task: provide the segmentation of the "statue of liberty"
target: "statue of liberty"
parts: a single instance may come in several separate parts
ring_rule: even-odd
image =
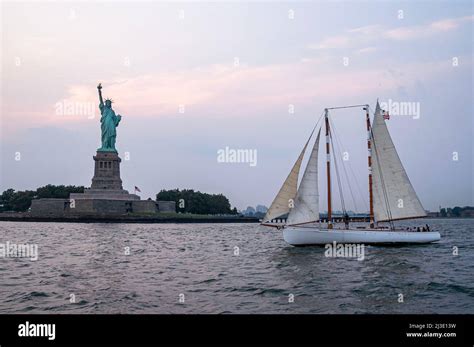
[[[119,124],[121,117],[120,115],[116,115],[112,107],[112,100],[106,99],[104,104],[101,91],[102,87],[100,83],[97,87],[99,95],[100,102],[99,107],[101,114],[101,136],[102,146],[97,150],[104,152],[117,152],[115,148],[116,136],[116,128]]]

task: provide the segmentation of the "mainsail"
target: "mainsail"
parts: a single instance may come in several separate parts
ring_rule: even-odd
[[[376,222],[423,217],[427,215],[412,186],[395,148],[384,119],[378,102],[377,102],[371,134],[372,146],[372,159],[374,203],[374,217]]]
[[[318,181],[318,152],[320,136],[320,129],[319,131],[309,159],[294,201],[294,208],[291,209],[287,219],[287,224],[295,224],[311,222],[319,220],[319,204]]]
[[[269,222],[274,219],[286,214],[290,211],[290,201],[295,199],[297,192],[297,185],[300,168],[307,146],[313,134],[314,128],[298,158],[288,176],[284,182],[278,193],[267,212],[264,218],[263,217],[263,222]]]

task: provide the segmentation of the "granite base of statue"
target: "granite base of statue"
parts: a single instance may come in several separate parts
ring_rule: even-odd
[[[97,151],[97,153],[93,158],[95,163],[94,166],[94,175],[92,179],[91,187],[85,189],[84,193],[74,193],[70,194],[70,199],[101,199],[124,200],[140,200],[139,195],[131,194],[128,191],[123,189],[122,182],[120,175],[120,166],[121,160],[116,152]]]

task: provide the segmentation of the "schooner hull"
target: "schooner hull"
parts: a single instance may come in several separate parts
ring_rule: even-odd
[[[283,235],[284,239],[288,244],[296,246],[311,245],[322,245],[329,244],[334,242],[339,243],[353,243],[376,244],[418,244],[429,243],[439,241],[441,237],[439,232],[393,231],[381,230],[356,230],[334,229],[330,230],[324,229],[320,229],[316,227],[294,226],[290,226],[283,229]]]

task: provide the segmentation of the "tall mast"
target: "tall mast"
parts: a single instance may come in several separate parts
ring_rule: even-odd
[[[369,175],[368,173],[369,189],[369,209],[370,228],[374,228],[374,208],[373,203],[372,170],[372,160],[371,156],[372,152],[371,135],[371,128],[369,112],[369,107],[367,104],[364,108],[366,111],[366,118],[367,134],[368,156],[368,169]]]
[[[327,186],[328,208],[328,217],[327,215],[328,223],[328,229],[332,229],[333,228],[332,221],[332,217],[331,194],[331,187],[330,164],[330,128],[328,116],[328,109],[325,109],[325,118],[326,140],[326,149],[327,159],[326,163],[327,171]]]

